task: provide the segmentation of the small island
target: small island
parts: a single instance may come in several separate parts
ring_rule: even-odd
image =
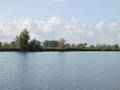
[[[25,29],[19,34],[21,35],[16,36],[15,40],[9,43],[6,42],[2,43],[4,42],[0,42],[0,51],[26,51],[30,52],[45,51],[120,51],[120,49],[119,44],[109,45],[105,44],[89,45],[88,47],[87,43],[71,44],[65,42],[67,41],[63,38],[62,38],[58,40],[45,40],[44,42],[40,42],[40,41],[35,39],[31,40],[30,39],[29,31],[26,29]]]

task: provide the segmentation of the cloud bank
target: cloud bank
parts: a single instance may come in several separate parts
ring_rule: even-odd
[[[31,37],[31,39],[35,38],[39,40],[39,41],[50,40],[57,40],[60,38],[65,38],[67,42],[72,43],[82,43],[86,42],[89,44],[94,44],[101,43],[112,44],[116,43],[120,44],[120,31],[119,33],[120,27],[120,23],[116,22],[111,22],[107,24],[104,24],[106,23],[99,21],[101,22],[96,23],[96,25],[89,25],[81,24],[81,23],[76,17],[72,17],[70,22],[66,23],[64,23],[64,22],[61,18],[57,17],[54,16],[47,20],[43,21],[33,20],[29,18],[24,19],[8,20],[0,20],[0,41],[4,42],[8,42],[14,40],[16,35],[20,35],[18,34],[25,28],[27,28],[30,33]]]

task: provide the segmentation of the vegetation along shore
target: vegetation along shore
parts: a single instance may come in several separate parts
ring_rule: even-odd
[[[58,40],[46,40],[42,42],[39,42],[41,41],[35,39],[31,40],[30,39],[29,31],[26,30],[28,29],[24,29],[20,34],[21,35],[16,36],[15,40],[9,43],[5,42],[0,42],[0,51],[120,51],[120,49],[119,44],[110,45],[104,44],[100,45],[102,44],[92,45],[87,45],[87,43],[72,44],[66,43],[65,39],[62,38]]]

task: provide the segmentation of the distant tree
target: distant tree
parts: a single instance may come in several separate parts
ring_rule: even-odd
[[[76,46],[79,48],[84,48],[85,46],[85,44],[81,43]]]
[[[98,44],[94,47],[97,49],[101,49],[101,45],[99,44]]]
[[[2,42],[0,42],[0,46],[2,46]]]
[[[50,47],[58,48],[58,41],[53,40],[51,41],[50,42]]]
[[[15,38],[18,40],[20,48],[22,51],[26,51],[28,48],[28,42],[30,38],[29,33],[27,30],[28,29],[24,29],[20,34],[18,38]]]
[[[58,48],[58,41],[52,40],[46,40],[43,42],[43,46],[48,47]]]
[[[75,44],[71,44],[71,48],[76,48],[76,45]]]
[[[89,47],[90,49],[94,49],[96,47],[94,45],[90,45]]]
[[[107,45],[107,49],[110,50],[112,49],[112,46],[111,45]]]
[[[3,45],[4,50],[8,50],[10,48],[10,44],[6,42],[4,42]]]
[[[68,43],[67,43],[63,46],[67,49],[71,48],[70,47],[70,44]]]
[[[9,43],[5,42],[4,41],[3,46],[7,46],[5,47],[9,46]]]
[[[10,47],[17,47],[15,41],[13,41],[10,43]]]
[[[102,44],[104,45],[101,45],[101,50],[103,50],[107,49],[107,45],[106,44]]]
[[[87,43],[84,43],[84,46],[87,46]]]
[[[65,38],[64,40],[62,37],[59,41],[59,49],[62,50],[64,49]]]
[[[76,50],[83,50],[81,49],[86,50],[104,50],[102,51],[107,50],[107,51],[110,50],[119,50],[120,52],[120,49],[119,44],[110,45],[104,44],[98,44],[94,46],[94,45],[87,46],[87,43],[72,44],[66,43],[64,42],[66,42],[65,39],[62,38],[58,40],[46,40],[42,43],[42,47],[41,44],[41,42],[35,39],[34,39],[29,42],[30,37],[29,35],[29,31],[26,30],[28,29],[24,29],[20,34],[21,35],[16,36],[15,40],[9,43],[5,42],[5,43],[0,42],[0,50],[3,51],[14,51],[12,50],[17,51],[40,51],[41,49],[45,50],[43,49],[48,50],[71,50],[69,51]],[[83,49],[84,48],[86,49]]]
[[[119,45],[118,44],[114,44],[112,47],[113,50],[118,50],[119,49]]]
[[[40,46],[41,42],[37,41],[38,40],[34,39],[30,41],[29,46],[29,50],[32,51],[39,50],[40,48]]]
[[[20,41],[19,36],[16,36],[15,40],[14,41],[17,48],[20,48]]]
[[[43,46],[48,47],[49,47],[49,42],[50,41],[46,40],[43,42]]]

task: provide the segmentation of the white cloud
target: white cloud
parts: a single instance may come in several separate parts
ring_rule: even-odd
[[[103,29],[104,25],[104,23],[102,22],[100,22],[96,25],[96,29],[99,31]]]
[[[75,17],[72,17],[72,24],[76,24],[74,25],[79,24],[79,20]]]
[[[89,31],[88,34],[89,36],[93,36],[94,34],[94,32],[93,31]]]
[[[59,29],[57,28],[61,26],[61,19],[56,17],[53,17],[51,18],[44,23],[43,32],[45,33],[49,33],[53,31],[54,30]]]
[[[71,19],[72,21],[67,23],[63,23],[63,22],[64,21],[59,18],[54,16],[49,19],[44,21],[34,20],[28,18],[24,19],[8,20],[0,20],[0,41],[6,41],[8,42],[14,40],[16,35],[20,35],[18,34],[25,28],[27,28],[30,33],[31,39],[35,38],[41,41],[47,40],[51,40],[51,39],[55,40],[61,38],[65,38],[67,42],[74,43],[78,43],[85,42],[93,44],[96,43],[119,43],[120,38],[120,34],[119,30],[120,28],[120,24],[116,22],[116,23],[111,22],[109,25],[105,26],[104,23],[105,22],[99,22],[96,26],[90,25],[85,25],[78,23],[80,21],[77,18],[73,17]],[[100,29],[101,31],[101,32],[99,31]]]
[[[111,31],[112,30],[119,30],[120,28],[120,24],[116,22],[112,22],[109,27]]]

